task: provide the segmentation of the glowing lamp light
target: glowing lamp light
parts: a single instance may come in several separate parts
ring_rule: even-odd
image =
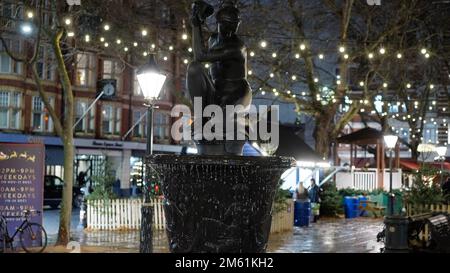
[[[388,149],[392,149],[395,148],[396,144],[398,140],[398,136],[394,135],[385,135],[384,138],[385,143]]]
[[[439,156],[442,157],[446,156],[447,151],[447,147],[445,146],[439,146],[435,148],[436,151]]]
[[[25,23],[21,25],[21,31],[22,33],[27,35],[32,33],[33,29],[31,25],[32,24],[26,23]]]
[[[164,84],[166,80],[167,76],[160,72],[159,68],[156,62],[154,53],[152,54],[148,63],[141,67],[137,72],[137,79],[142,91],[144,95],[147,99],[153,99],[158,97]]]

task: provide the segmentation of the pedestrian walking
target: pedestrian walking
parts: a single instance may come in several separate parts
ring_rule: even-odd
[[[311,210],[313,217],[313,222],[317,222],[318,219],[320,214],[320,188],[316,183],[315,179],[311,179],[311,184],[308,190],[308,193],[311,204]]]

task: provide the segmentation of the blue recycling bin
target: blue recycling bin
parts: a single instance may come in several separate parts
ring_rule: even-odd
[[[352,197],[346,196],[348,197],[344,197],[344,205],[345,217],[348,219],[354,218],[358,217],[359,211],[359,201],[357,197]]]
[[[298,199],[295,203],[294,212],[294,225],[297,226],[302,227],[309,226],[311,211],[311,206],[310,202],[306,201],[298,201]]]

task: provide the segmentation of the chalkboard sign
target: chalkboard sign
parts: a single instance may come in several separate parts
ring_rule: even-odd
[[[43,210],[43,200],[44,162],[45,146],[42,144],[20,144],[0,143],[0,215],[6,216],[8,223],[8,229],[10,233],[14,233],[24,219],[23,210]],[[42,224],[42,214],[32,216],[31,221],[37,223]]]

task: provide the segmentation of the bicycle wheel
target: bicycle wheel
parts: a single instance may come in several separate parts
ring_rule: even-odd
[[[22,248],[28,253],[39,253],[43,252],[47,245],[47,235],[45,229],[40,224],[34,223],[30,223],[24,227],[20,234],[20,240]]]

